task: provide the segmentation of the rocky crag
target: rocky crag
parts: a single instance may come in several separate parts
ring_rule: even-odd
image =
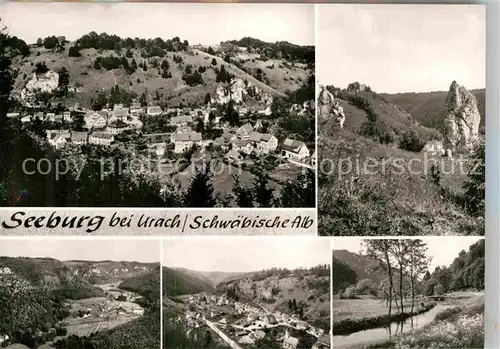
[[[447,114],[444,120],[444,146],[447,153],[467,153],[471,151],[478,140],[479,130],[479,126],[481,118],[478,108],[476,99],[474,95],[464,87],[453,81],[451,85],[445,102]]]
[[[243,103],[245,98],[248,97],[253,98],[267,106],[271,105],[273,101],[273,96],[270,94],[262,91],[256,86],[250,82],[246,82],[240,78],[233,78],[229,84],[229,86],[225,86],[222,84],[218,85],[216,92],[217,97],[216,102],[220,104],[227,104],[231,99],[234,103],[239,104]]]
[[[310,101],[306,101],[301,104],[293,104],[290,108],[290,114],[296,114],[300,116],[302,116],[309,112],[310,112],[314,113],[314,109],[315,105],[314,100],[308,100]]]
[[[36,73],[33,73],[33,77],[26,84],[24,89],[22,90],[21,95],[22,99],[24,100],[31,97],[35,92],[41,92],[50,93],[54,91],[58,87],[59,83],[59,74],[52,70],[48,70],[45,74],[41,75],[37,75]]]
[[[332,93],[325,88],[324,86],[320,85],[320,89],[321,91],[318,97],[319,116],[323,118],[329,118],[331,115],[338,123],[342,129],[346,118],[344,111],[342,107],[335,99]]]
[[[329,116],[331,107],[334,102],[334,96],[327,90],[325,86],[321,85],[320,86],[320,92],[318,98],[319,116],[325,118]]]
[[[353,93],[357,93],[366,91],[370,91],[370,90],[369,86],[360,83],[356,81],[348,85],[347,90],[347,92]]]

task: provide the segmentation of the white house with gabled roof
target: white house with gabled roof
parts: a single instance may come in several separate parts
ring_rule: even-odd
[[[158,116],[162,114],[162,110],[161,107],[157,106],[149,106],[147,109],[147,115],[150,116]]]
[[[305,143],[287,138],[281,146],[282,151],[282,155],[284,158],[293,160],[300,161],[310,156],[310,152]]]
[[[237,137],[242,140],[246,140],[250,139],[250,136],[251,134],[254,130],[253,126],[249,123],[245,123],[247,124],[242,125],[236,132]]]
[[[202,142],[202,138],[201,133],[193,132],[183,132],[181,133],[176,133],[173,140],[175,145],[174,150],[175,153],[182,153],[187,150],[191,148],[194,144],[201,146]]]
[[[104,112],[91,112],[86,115],[84,119],[85,119],[86,128],[88,129],[97,128],[102,128],[106,126],[107,120],[107,119]]]
[[[48,139],[49,144],[57,149],[62,149],[60,148],[64,147],[67,142],[67,141],[63,134],[58,132],[54,133],[52,133]]]
[[[266,134],[257,132],[251,132],[249,140],[255,144],[257,153],[261,153],[268,154],[268,153],[276,150],[278,146],[278,139],[274,136],[270,134]]]

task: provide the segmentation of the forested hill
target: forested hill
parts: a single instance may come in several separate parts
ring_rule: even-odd
[[[213,291],[214,289],[213,283],[202,276],[197,276],[192,273],[186,272],[186,271],[163,267],[163,294],[167,296],[173,297],[190,294],[196,294],[196,293]]]
[[[433,291],[434,287],[439,283],[443,286],[444,292],[448,292],[468,290],[475,290],[479,291],[484,290],[485,282],[485,240],[482,239],[470,246],[468,251],[462,250],[450,266],[439,266],[431,273],[428,271],[424,277],[426,284],[426,293],[430,295]]]
[[[334,250],[333,253],[332,263],[333,273],[333,292],[335,293],[348,287],[354,285],[358,282],[364,279],[369,279],[378,285],[384,277],[379,271],[373,270],[370,267],[373,263],[368,256],[358,254],[345,250]]]
[[[79,102],[84,107],[96,102],[95,94],[99,91],[106,90],[115,85],[135,95],[150,94],[159,105],[202,105],[208,93],[215,98],[218,84],[227,82],[234,77],[251,83],[261,90],[274,96],[284,96],[300,88],[313,72],[314,60],[314,47],[294,45],[286,42],[268,43],[255,39],[248,38],[215,46],[192,45],[186,40],[176,37],[170,39],[156,38],[125,38],[105,33],[89,32],[72,43],[62,36],[52,36],[38,39],[37,43],[29,46],[16,43],[21,49],[22,54],[12,61],[15,74],[15,90],[18,94],[33,75],[34,71],[41,73],[52,69],[60,74],[64,70],[65,84],[77,89],[75,94],[66,94],[62,104]]]

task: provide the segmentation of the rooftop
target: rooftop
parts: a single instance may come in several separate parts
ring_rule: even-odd
[[[201,141],[202,139],[201,133],[193,132],[186,132],[184,133],[179,133],[175,134],[174,139],[174,141],[178,142],[197,141]]]
[[[192,122],[192,116],[190,115],[179,115],[181,116],[173,117],[172,116],[171,121],[172,123],[185,122]]]
[[[113,138],[113,135],[108,133],[102,132],[96,132],[92,134],[91,133],[91,137],[101,138],[105,139],[109,139]]]
[[[294,347],[296,347],[298,344],[298,338],[292,337],[288,337],[284,339],[284,342],[293,346]]]
[[[158,106],[152,106],[148,107],[148,112],[160,112],[163,110]]]
[[[88,136],[88,133],[86,132],[72,132],[71,135],[71,141],[86,141]]]
[[[305,145],[303,142],[294,140],[287,138],[282,145],[282,148],[286,150],[294,152],[298,152],[302,146],[306,146]]]
[[[253,127],[250,123],[246,123],[246,124],[242,126],[238,129],[238,133],[245,132],[249,132],[253,131],[254,128]]]

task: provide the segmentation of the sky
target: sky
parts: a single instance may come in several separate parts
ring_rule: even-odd
[[[160,246],[158,241],[150,240],[122,240],[118,239],[110,240],[99,239],[87,240],[57,240],[44,237],[40,239],[20,240],[0,240],[0,256],[19,257],[48,257],[63,261],[74,260],[103,261],[101,260],[124,261],[130,261],[160,263]]]
[[[279,238],[273,237],[262,238],[248,237],[235,237],[230,239],[224,238],[188,238],[180,240],[165,240],[163,251],[163,261],[165,266],[184,268],[196,271],[243,272],[258,271],[275,267],[293,269],[301,267],[311,267],[320,264],[330,264],[331,258],[330,244],[328,240],[296,237]]]
[[[316,76],[320,83],[345,88],[350,83],[356,81],[369,85],[375,92],[382,93],[446,91],[454,80],[469,89],[485,88],[486,70],[485,66],[486,54],[486,14],[484,5],[442,5],[348,4],[318,5],[317,11]]]
[[[5,2],[1,5],[2,24],[7,26],[11,35],[17,36],[29,43],[35,43],[38,37],[57,36],[65,36],[69,40],[74,40],[92,31],[114,34],[123,37],[153,38],[160,37],[167,39],[178,36],[183,40],[188,40],[190,44],[218,44],[222,41],[239,39],[249,36],[270,42],[285,41],[301,45],[314,45],[314,8],[312,4],[213,4],[194,3],[184,4],[150,3],[114,3],[66,2]]]
[[[429,271],[432,273],[437,266],[449,266],[459,254],[461,250],[469,251],[469,247],[482,238],[472,236],[470,237],[442,237],[418,238],[427,243],[428,251],[428,256],[432,257],[429,267]],[[337,238],[333,240],[333,250],[346,250],[354,253],[358,253],[362,251],[362,239],[356,238]]]

